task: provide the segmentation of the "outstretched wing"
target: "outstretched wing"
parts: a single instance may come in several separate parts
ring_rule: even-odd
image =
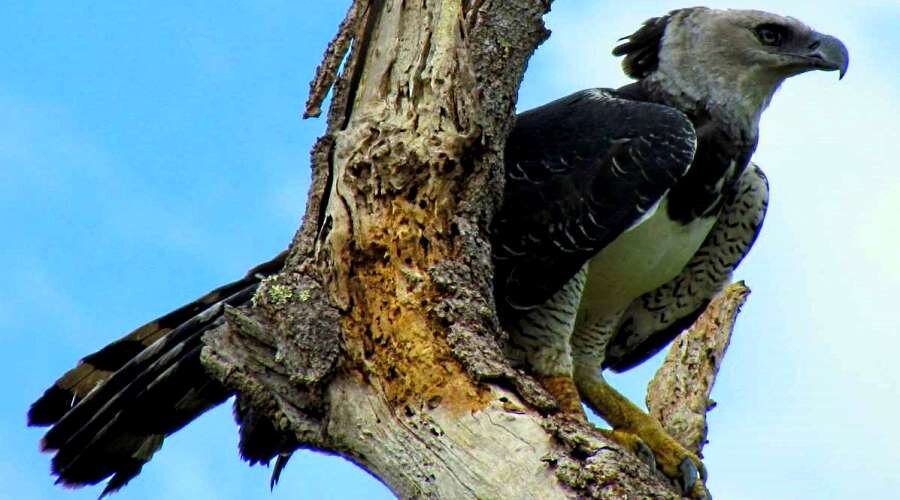
[[[767,209],[769,193],[766,177],[757,165],[751,164],[741,175],[734,190],[726,200],[721,214],[700,248],[682,272],[670,282],[636,299],[625,313],[617,333],[608,346],[603,367],[617,371],[624,371],[640,363],[655,354],[698,318],[710,301],[731,279],[732,272],[749,252],[761,229]]]
[[[249,303],[262,278],[275,273],[283,267],[285,253],[253,269],[242,279],[219,288],[191,303],[139,328],[125,337],[82,359],[76,367],[65,374],[31,406],[28,416],[29,425],[52,425],[42,441],[44,451],[56,450],[52,465],[59,482],[68,485],[92,484],[113,476],[102,494],[115,491],[136,475],[162,444],[164,438],[228,397],[227,390],[206,374],[200,360],[203,334],[223,323],[222,313],[225,304],[238,307]]]
[[[503,204],[495,220],[492,238],[495,267],[495,293],[499,315],[506,322],[515,318],[524,310],[540,305],[572,278],[584,263],[623,232],[653,211],[662,197],[684,174],[691,164],[696,146],[696,133],[685,115],[671,107],[626,99],[613,90],[594,89],[582,91],[521,114],[507,142],[505,155],[506,183]]]

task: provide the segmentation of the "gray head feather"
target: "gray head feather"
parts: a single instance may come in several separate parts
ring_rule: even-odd
[[[666,95],[666,101],[685,111],[704,110],[742,130],[755,129],[761,114],[782,82],[792,76],[811,70],[839,70],[843,76],[848,62],[846,47],[836,38],[816,32],[796,19],[755,10],[720,10],[698,7],[673,11],[662,17],[651,19],[613,50],[614,55],[624,55],[623,68],[628,75],[641,80],[648,89]]]

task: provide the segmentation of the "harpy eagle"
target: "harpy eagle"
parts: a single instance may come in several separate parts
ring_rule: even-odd
[[[816,32],[797,20],[760,11],[689,8],[648,20],[612,52],[623,57],[624,71],[637,81],[618,89],[588,89],[520,114],[506,145],[507,185],[494,230],[495,296],[501,321],[511,333],[512,354],[539,376],[568,412],[580,416],[582,399],[615,429],[609,436],[628,443],[649,445],[658,466],[690,492],[698,475],[705,475],[701,462],[667,435],[656,421],[603,382],[602,369],[625,370],[649,358],[694,321],[727,282],[756,239],[763,222],[768,201],[768,183],[761,169],[750,161],[758,142],[760,117],[784,79],[812,70],[839,71],[842,78],[848,67],[847,48],[836,38]]]
[[[629,445],[648,445],[661,469],[690,492],[703,469],[699,460],[672,440],[655,421],[607,385],[602,379],[602,369],[625,370],[639,363],[666,345],[698,316],[751,247],[763,222],[769,190],[761,169],[749,161],[757,145],[759,117],[784,79],[811,70],[847,72],[848,53],[839,39],[816,32],[795,19],[758,11],[697,8],[681,9],[648,21],[613,51],[635,82],[618,89],[588,89],[520,114],[506,144],[506,181],[504,201],[492,227],[496,306],[502,326],[510,332],[509,356],[526,366],[556,396],[565,412],[583,419],[583,400],[613,426],[611,436]],[[167,436],[230,395],[204,371],[199,359],[203,332],[223,322],[222,305],[247,305],[262,279],[281,270],[284,253],[238,280],[150,323],[85,358],[31,405],[29,425],[52,425],[41,445],[54,452],[53,471],[65,485],[95,484],[110,477],[103,494],[118,489],[137,474]],[[242,448],[250,461],[268,461],[281,450]]]

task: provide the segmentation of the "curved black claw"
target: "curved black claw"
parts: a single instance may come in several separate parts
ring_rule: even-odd
[[[682,493],[689,496],[693,492],[695,485],[700,478],[701,474],[693,460],[686,456],[680,463],[678,467],[679,468],[680,476],[677,481],[682,489]]]
[[[636,457],[652,469],[656,469],[658,465],[655,454],[652,448],[635,434],[628,432],[613,430],[599,429],[600,432],[609,439],[615,442],[636,455]]]
[[[648,445],[638,438],[632,446],[632,450],[638,458],[652,469],[656,469],[657,467],[656,459],[653,450]]]

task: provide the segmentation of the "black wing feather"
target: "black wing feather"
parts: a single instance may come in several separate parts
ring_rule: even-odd
[[[515,319],[521,311],[541,304],[570,279],[584,263],[642,217],[680,179],[691,164],[696,145],[695,131],[686,116],[672,107],[630,100],[613,90],[596,89],[579,92],[520,115],[506,145],[506,184],[503,204],[496,218],[492,238],[495,266],[495,291],[500,315],[504,322]]]

